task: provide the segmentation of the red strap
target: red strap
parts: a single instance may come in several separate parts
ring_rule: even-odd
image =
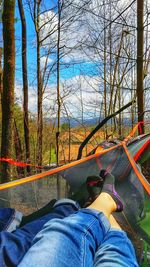
[[[12,165],[13,165],[21,167],[25,167],[30,166],[41,169],[44,167],[40,166],[34,165],[27,163],[23,162],[19,162],[14,160],[10,158],[0,158],[1,163],[2,162],[6,162]]]
[[[143,134],[143,128],[142,130],[144,123],[142,120],[138,125],[140,135]]]
[[[87,182],[87,185],[90,186],[97,186],[95,185],[99,184],[100,181],[99,180],[97,181],[91,181]]]

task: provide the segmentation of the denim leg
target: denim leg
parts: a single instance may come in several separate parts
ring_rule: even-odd
[[[94,210],[90,209],[82,209],[66,218],[62,220],[54,219],[50,221],[44,225],[43,230],[38,233],[35,238],[32,246],[22,260],[18,267],[77,267],[93,267],[94,257],[96,251],[102,242],[106,234],[110,230],[110,225],[104,214]]]
[[[22,215],[23,217],[22,213],[14,209],[10,208],[0,208],[0,232],[2,231],[6,231],[11,232],[17,229],[17,228],[20,224],[22,220]]]
[[[42,229],[44,224],[50,220],[54,218],[59,218],[61,219],[75,212],[79,209],[79,205],[74,201],[68,199],[64,199],[64,200],[57,201],[55,204],[52,212],[35,221],[31,222],[11,233],[4,231],[0,232],[0,267],[13,267],[18,266],[19,263],[25,254],[31,246],[33,240],[36,234]]]
[[[111,228],[109,232],[107,233],[103,242],[99,247],[95,255],[94,266],[95,267],[138,267],[138,264],[136,259],[135,252],[133,246],[131,242],[124,231]]]

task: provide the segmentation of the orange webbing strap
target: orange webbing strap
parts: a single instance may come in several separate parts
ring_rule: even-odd
[[[124,142],[122,142],[123,147],[131,164],[133,169],[137,176],[140,181],[145,189],[148,193],[150,196],[150,186],[148,182],[144,178],[139,171],[137,167],[135,162],[131,156]]]
[[[127,137],[125,138],[123,142],[127,143],[134,135],[139,128],[141,128],[141,124],[142,125],[145,123],[143,122],[139,122],[133,129]]]
[[[104,148],[100,146],[98,146],[95,151],[95,153],[98,153],[102,151],[103,149],[104,151]]]
[[[52,175],[65,170],[69,168],[73,167],[86,162],[92,159],[95,159],[101,155],[106,153],[117,148],[118,147],[123,145],[119,144],[115,146],[104,150],[96,154],[94,154],[83,159],[78,160],[70,163],[48,171],[31,176],[24,178],[16,180],[6,183],[0,185],[0,190],[2,190],[13,187],[14,186],[25,184],[25,183],[35,181],[39,179],[44,178],[44,177]]]

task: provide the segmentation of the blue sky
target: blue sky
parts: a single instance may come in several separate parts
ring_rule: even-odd
[[[32,21],[28,8],[25,8],[25,12],[27,28],[27,54],[28,72],[29,84],[36,83],[36,47],[35,45],[36,39],[33,21]],[[87,62],[85,61],[81,63],[74,63],[72,62],[64,64],[63,60],[62,59],[62,64],[60,69],[60,73],[61,79],[70,79],[74,77],[75,76],[84,75],[92,77],[92,76],[96,76],[100,73],[99,72],[97,65],[91,62]],[[21,25],[19,12],[17,3],[16,6],[16,15],[17,21],[15,26],[16,34],[16,79],[20,84],[22,80],[22,76],[21,55]],[[56,74],[51,74],[50,78],[49,83],[56,83]],[[57,2],[55,1],[46,1],[47,5],[47,8],[51,8],[50,3],[53,3],[53,5]]]
[[[99,76],[99,64],[94,63],[90,62],[88,57],[81,59],[80,54],[82,58],[82,52],[78,53],[78,51],[74,60],[67,59],[61,58],[60,75],[60,80],[63,82],[73,90],[78,90],[78,85],[81,81],[81,85],[82,89],[85,93],[83,93],[83,99],[86,107],[86,103],[91,101],[92,97],[95,97],[95,102],[100,96],[93,94],[89,88],[90,86],[87,82],[95,77]],[[27,61],[28,73],[29,95],[29,108],[31,112],[36,113],[37,111],[37,96],[36,89],[37,91],[36,66],[36,38],[34,26],[31,16],[27,7],[25,7],[25,13],[27,28]],[[16,1],[16,15],[15,13],[16,21],[15,27],[16,35],[16,86],[15,90],[18,101],[22,107],[22,69],[21,46],[21,24],[19,12],[18,7]],[[50,74],[49,81],[44,99],[43,105],[45,110],[50,110],[50,106],[55,106],[56,100],[57,99],[53,100],[53,91],[56,95],[56,83],[57,75],[56,71]],[[74,116],[81,117],[80,108],[79,97],[76,92],[76,94],[70,94],[69,98],[65,100],[67,104],[67,108]],[[89,116],[90,112],[89,106],[87,106],[86,109],[87,116]],[[51,56],[50,60],[54,61],[54,56]],[[52,1],[46,1],[48,3]],[[86,82],[84,79],[85,76]],[[56,61],[56,54],[55,59]],[[53,113],[53,107],[52,110]]]

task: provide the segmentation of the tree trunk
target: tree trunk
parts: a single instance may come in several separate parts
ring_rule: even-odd
[[[143,38],[144,34],[143,27],[143,17],[144,1],[142,0],[137,0],[137,95],[138,113],[138,122],[143,121],[144,121],[144,102],[143,83],[143,77],[144,79],[143,70],[143,45],[144,41]],[[142,131],[144,134],[144,126],[142,126]]]
[[[30,162],[30,151],[29,132],[29,128],[28,109],[28,84],[27,65],[27,47],[26,28],[26,23],[23,6],[22,1],[23,0],[18,0],[18,3],[21,20],[22,28],[22,67],[23,83],[23,87],[24,97],[23,101],[24,115],[24,136],[25,140],[26,156],[26,162]],[[27,168],[27,172],[30,172],[30,168],[29,165]]]
[[[118,133],[120,139],[122,135],[122,120],[121,113],[119,113],[118,124]],[[120,110],[121,107],[121,101],[123,97],[122,96],[120,85],[119,83],[117,90],[118,92],[118,102],[119,106],[118,104]]]
[[[112,85],[111,88],[110,97],[110,101],[108,113],[110,116],[111,112],[111,109],[113,105],[113,99],[115,87],[116,80],[117,70],[118,68],[120,55],[122,47],[123,40],[124,34],[123,30],[122,33],[120,42],[117,57],[116,55],[116,60],[114,68],[113,79]],[[115,111],[115,107],[114,105],[114,110],[112,111]]]
[[[43,111],[42,107],[43,97],[43,90],[41,74],[41,70],[40,53],[40,49],[41,45],[40,38],[40,24],[39,26],[40,10],[41,0],[38,0],[36,4],[35,5],[36,11],[35,9],[36,15],[34,18],[35,26],[36,30],[37,46],[37,78],[38,96],[38,105],[37,103],[38,108],[38,112],[37,129],[37,153],[36,155],[37,163],[40,167],[42,164],[42,154],[43,136]]]
[[[3,84],[2,107],[2,133],[1,152],[1,156],[7,158],[11,157],[12,153],[12,142],[13,124],[14,102],[14,89],[15,67],[15,44],[14,23],[15,1],[13,0],[4,0],[3,13],[2,19],[3,23],[3,29],[4,51],[4,63],[3,80]],[[9,181],[10,177],[10,168],[8,164],[4,163],[2,167],[2,175],[1,182],[4,182]]]
[[[109,33],[108,31],[109,37],[109,49],[110,57],[109,55],[110,64],[109,62],[110,66],[110,72],[109,76],[110,80],[110,94],[111,96],[112,88],[112,83],[113,67],[113,63],[112,50],[113,46],[112,43],[113,45],[112,30],[112,25],[110,22],[109,29]],[[109,18],[111,21],[112,13],[112,0],[109,0]],[[113,131],[113,121],[111,118],[111,131]],[[111,108],[110,106],[111,112],[111,114],[113,109],[112,104],[112,102],[111,104]],[[108,132],[107,135],[106,139],[108,139]],[[109,101],[111,101],[110,99]]]
[[[60,4],[60,0],[58,0],[58,31],[57,48],[57,106],[58,104],[57,113],[57,124],[56,141],[56,154],[57,166],[59,166],[59,150],[60,128],[60,117],[61,109],[60,92],[60,23],[61,13]],[[57,179],[57,197],[59,200],[60,196],[61,190],[61,185],[59,177]]]
[[[106,23],[105,19],[106,15],[105,4],[105,0],[103,1],[104,9],[104,116],[106,119],[107,115],[107,92],[106,77],[107,70],[106,67],[107,62],[106,51],[106,47],[107,49],[106,44]],[[105,125],[105,138],[106,140],[108,135],[107,132],[107,122]]]
[[[22,158],[23,153],[22,152],[21,141],[19,135],[17,126],[16,121],[14,118],[14,141],[16,154],[16,158],[19,162],[22,161],[23,161],[23,156]],[[22,167],[17,166],[17,172],[19,176],[19,178],[23,177],[21,176],[24,175],[24,168]]]
[[[2,91],[2,49],[0,46],[0,98],[1,100]],[[1,101],[0,102],[1,104]]]

